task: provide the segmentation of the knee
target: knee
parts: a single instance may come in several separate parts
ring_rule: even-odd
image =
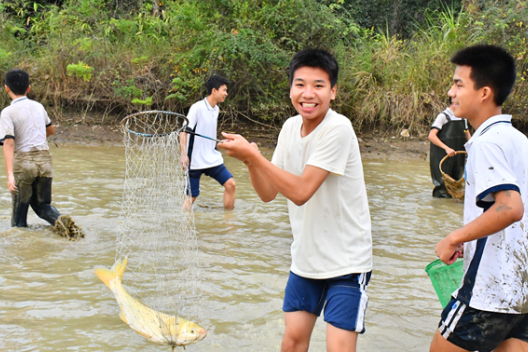
[[[281,345],[281,352],[300,351],[308,351],[309,345],[309,340],[307,341],[299,336],[293,336],[290,334],[285,334]]]
[[[230,178],[229,180],[224,183],[225,190],[228,192],[234,192],[236,188],[236,184],[233,178]]]

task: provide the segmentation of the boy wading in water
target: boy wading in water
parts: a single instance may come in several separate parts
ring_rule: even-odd
[[[441,321],[431,344],[430,352],[470,351],[489,352],[519,352],[528,351],[528,219],[526,206],[528,199],[528,139],[511,125],[511,115],[503,115],[500,108],[510,93],[516,78],[515,60],[503,49],[489,45],[478,45],[463,49],[454,55],[451,62],[457,65],[453,79],[453,85],[448,93],[452,100],[451,108],[456,116],[466,118],[476,131],[465,146],[467,153],[464,217],[464,226],[452,232],[436,245],[436,253],[445,264],[452,264],[460,254],[459,246],[464,245],[464,274],[460,288],[454,292],[451,300],[442,313]]]
[[[216,142],[212,140],[206,139],[182,132],[180,136],[181,154],[180,163],[183,169],[189,168],[190,189],[186,190],[189,193],[184,204],[184,208],[189,210],[200,193],[200,177],[204,174],[214,179],[225,188],[223,199],[223,204],[225,209],[230,210],[234,209],[235,197],[235,191],[236,185],[232,175],[224,165],[222,155],[216,148]],[[218,75],[214,75],[210,77],[206,83],[207,92],[208,96],[192,105],[188,113],[187,117],[189,121],[188,130],[210,138],[216,138],[217,134],[217,123],[219,112],[218,103],[224,102],[227,96],[227,84],[230,82],[225,78]]]
[[[69,216],[61,216],[57,209],[51,205],[52,195],[52,160],[46,138],[54,133],[54,128],[43,106],[39,103],[27,98],[26,94],[30,91],[29,76],[27,72],[17,69],[6,72],[5,81],[5,89],[12,100],[11,105],[3,109],[0,116],[0,143],[3,147],[7,176],[7,186],[12,195],[13,205],[13,210],[11,223],[13,227],[27,227],[27,214],[30,206],[38,216],[51,224],[56,232],[65,237],[72,238],[84,237],[82,231]]]
[[[330,109],[330,102],[335,99],[338,68],[337,60],[328,52],[316,49],[306,49],[296,54],[289,65],[290,98],[299,115],[289,118],[283,125],[271,163],[261,155],[255,143],[250,144],[240,135],[223,134],[227,141],[217,146],[226,150],[229,155],[242,161],[247,165],[253,187],[264,202],[272,201],[280,193],[288,199],[288,209],[294,239],[291,247],[292,263],[283,305],[286,327],[280,351],[307,351],[312,331],[317,318],[324,308],[324,318],[327,323],[327,351],[356,351],[357,334],[365,331],[364,321],[368,298],[365,291],[372,271],[372,246],[370,217],[358,142],[349,119]]]
[[[432,193],[433,197],[440,198],[452,198],[448,192],[442,176],[442,171],[457,181],[461,179],[464,175],[465,159],[465,154],[456,155],[456,151],[464,150],[464,145],[471,137],[467,124],[467,120],[455,116],[448,106],[444,111],[438,114],[431,128],[428,138],[431,142],[430,149],[430,169],[434,188]],[[442,170],[440,170],[440,161],[447,155],[451,156],[442,163]]]

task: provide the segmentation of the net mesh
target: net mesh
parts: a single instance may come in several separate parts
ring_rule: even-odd
[[[126,168],[122,207],[116,253],[116,260],[128,257],[128,264],[123,279],[123,284],[130,295],[149,307],[160,312],[178,316],[198,322],[202,317],[199,305],[201,294],[199,283],[200,277],[197,252],[197,241],[192,210],[184,210],[185,189],[188,184],[188,174],[180,167],[179,160],[180,150],[179,133],[185,126],[186,119],[181,115],[169,112],[149,111],[128,116],[123,121]]]

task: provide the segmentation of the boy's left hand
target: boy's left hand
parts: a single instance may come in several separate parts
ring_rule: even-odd
[[[439,242],[438,242],[436,246],[435,251],[440,260],[446,264],[450,265],[454,263],[458,257],[461,257],[463,252],[461,248],[462,244],[457,244],[452,241],[453,234],[456,230],[449,235]]]

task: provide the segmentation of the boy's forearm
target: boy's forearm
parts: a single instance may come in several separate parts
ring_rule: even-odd
[[[266,181],[273,188],[297,205],[302,205],[310,199],[327,177],[329,173],[328,171],[311,166],[306,166],[301,176],[294,175],[274,165],[257,152],[252,154],[248,161],[262,175],[262,179]]]
[[[512,224],[522,219],[524,212],[524,207],[520,194],[515,191],[506,190],[495,193],[495,203],[486,211],[474,220],[462,227],[452,232],[448,237],[452,245],[461,244],[488,236],[501,231]]]
[[[438,138],[437,133],[434,133],[433,129],[427,138],[431,141],[430,142],[439,147],[445,150],[445,149],[449,147]]]
[[[180,132],[180,146],[181,152],[182,154],[186,154],[187,142],[187,133],[183,132]]]
[[[253,187],[259,196],[261,200],[265,202],[269,202],[275,199],[277,195],[278,191],[252,164],[246,162],[250,176],[250,179]]]
[[[4,157],[7,175],[13,175],[14,152],[15,145],[14,140],[10,138],[9,138],[4,141],[3,150]]]

